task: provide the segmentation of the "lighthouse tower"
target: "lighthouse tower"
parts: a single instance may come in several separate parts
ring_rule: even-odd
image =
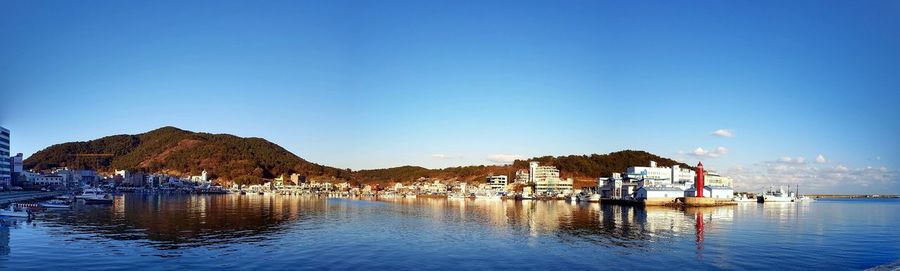
[[[697,179],[695,183],[696,193],[696,197],[703,197],[704,187],[704,181],[705,175],[703,166],[702,162],[699,162],[697,166]]]

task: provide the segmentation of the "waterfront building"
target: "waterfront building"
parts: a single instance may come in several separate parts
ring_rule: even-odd
[[[299,185],[306,182],[306,177],[296,173],[294,173],[290,175],[290,181],[293,182],[294,185]]]
[[[555,166],[540,166],[538,162],[533,161],[529,163],[529,184],[533,184],[535,187],[535,192],[547,194],[558,193],[567,194],[572,192],[574,182],[570,177],[565,180],[560,179],[560,172]]]
[[[519,169],[521,170],[517,170],[515,176],[515,182],[522,183],[527,183],[529,179],[529,171],[524,169]]]
[[[12,167],[11,174],[11,185],[21,185],[21,182],[25,182],[23,178],[21,178],[23,171],[24,173],[23,166],[23,153],[18,153],[17,155],[10,158],[10,162]]]
[[[642,186],[670,186],[679,187],[683,190],[688,188],[693,185],[696,174],[693,170],[687,169],[682,169],[679,165],[675,165],[672,167],[658,167],[656,161],[650,161],[649,167],[639,166],[634,166],[627,169],[625,174],[627,178],[642,180]]]
[[[491,189],[499,191],[505,191],[507,190],[508,180],[508,176],[504,175],[491,175],[486,178],[486,183],[490,185],[490,189]]]
[[[95,186],[93,185],[98,185],[101,179],[97,172],[94,170],[89,170],[83,169],[81,170],[75,170],[74,175],[75,185],[78,186],[90,185]]]
[[[635,198],[643,200],[654,199],[669,199],[673,201],[676,198],[684,196],[684,190],[677,187],[669,186],[644,186],[639,188],[635,192]]]
[[[32,185],[43,186],[62,187],[66,186],[66,176],[57,175],[53,174],[54,175],[38,175],[32,178],[30,182]]]
[[[720,199],[734,199],[734,192],[733,188],[724,186],[718,186],[708,185],[704,186],[703,197],[713,198]],[[697,196],[695,187],[693,187],[684,191],[684,197],[693,197]]]
[[[11,187],[12,175],[12,169],[10,155],[10,132],[7,128],[0,127],[0,185],[3,188],[7,188]]]
[[[209,181],[208,172],[204,169],[199,176],[191,176],[191,181],[197,183],[205,183]]]
[[[641,183],[639,179],[629,178],[623,178],[621,173],[613,173],[613,176],[608,178],[598,178],[598,187],[602,198],[625,198],[632,197],[639,187]]]
[[[706,171],[705,174],[705,185],[710,186],[733,187],[733,181],[731,178],[719,175],[718,173],[711,171]]]

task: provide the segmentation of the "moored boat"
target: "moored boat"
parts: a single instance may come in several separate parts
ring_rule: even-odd
[[[742,194],[738,196],[736,196],[732,199],[736,202],[757,202],[757,199],[748,197],[746,195]]]
[[[17,203],[11,203],[8,208],[4,209],[0,209],[0,216],[13,217],[29,217],[29,212],[23,208],[20,208]]]
[[[94,188],[90,189],[86,189],[81,195],[75,197],[84,200],[86,204],[111,204],[113,201],[112,195],[98,188]]]
[[[786,191],[780,186],[777,190],[773,187],[765,192],[762,196],[757,196],[757,202],[793,202],[794,198],[790,192]]]
[[[71,208],[71,205],[67,202],[63,200],[62,200],[54,199],[56,200],[51,200],[39,203],[38,205],[44,208],[59,209],[64,209]]]

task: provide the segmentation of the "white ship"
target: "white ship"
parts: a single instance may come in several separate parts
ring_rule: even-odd
[[[794,202],[794,197],[791,193],[787,191],[782,187],[776,189],[773,187],[768,190],[761,196],[757,196],[757,201],[762,203],[763,202]]]

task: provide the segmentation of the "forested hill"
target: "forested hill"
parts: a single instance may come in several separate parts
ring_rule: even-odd
[[[257,183],[263,178],[272,178],[284,173],[298,173],[311,177],[321,176],[325,177],[350,178],[350,171],[320,165],[306,161],[277,145],[261,138],[243,138],[226,134],[197,133],[172,127],[163,127],[146,133],[134,135],[116,135],[83,142],[73,142],[53,145],[30,156],[23,162],[26,168],[39,170],[58,167],[97,169],[102,172],[109,172],[118,169],[140,170],[178,175],[198,175],[204,168],[214,177],[224,181],[239,179],[247,183]]]
[[[406,166],[383,169],[353,171],[325,166],[307,161],[277,145],[261,138],[243,138],[226,134],[197,133],[172,127],[164,127],[146,133],[134,135],[116,135],[83,142],[73,142],[53,145],[30,156],[24,162],[25,168],[39,170],[60,167],[91,169],[109,173],[117,169],[140,170],[153,173],[165,173],[178,176],[197,175],[205,169],[222,183],[237,181],[244,184],[259,183],[283,174],[298,173],[312,179],[346,180],[356,183],[374,183],[386,185],[395,182],[411,182],[423,177],[472,182],[483,181],[488,174],[508,175],[512,181],[517,169],[528,169],[528,161],[537,161],[544,165],[551,165],[559,168],[563,178],[573,177],[583,185],[590,185],[597,177],[610,176],[614,172],[623,172],[628,166],[647,165],[654,160],[661,166],[681,165],[686,168],[693,168],[686,164],[643,151],[628,150],[604,154],[535,157],[527,160],[516,160],[510,165],[485,165],[430,169],[414,166]]]
[[[609,177],[615,172],[623,172],[628,167],[632,166],[649,165],[650,161],[656,161],[659,166],[666,166],[679,165],[684,168],[694,168],[687,164],[652,154],[644,151],[625,150],[606,154],[555,156],[537,157],[525,160],[516,160],[510,165],[488,166],[473,166],[455,167],[440,169],[428,169],[420,167],[409,166],[381,169],[355,171],[354,177],[364,183],[374,183],[387,184],[393,182],[406,182],[413,181],[421,177],[431,178],[454,179],[465,181],[480,181],[490,174],[508,175],[511,181],[518,169],[528,169],[528,161],[537,161],[542,165],[550,165],[558,167],[563,178],[571,177],[582,182],[585,186],[589,185],[598,177]]]

